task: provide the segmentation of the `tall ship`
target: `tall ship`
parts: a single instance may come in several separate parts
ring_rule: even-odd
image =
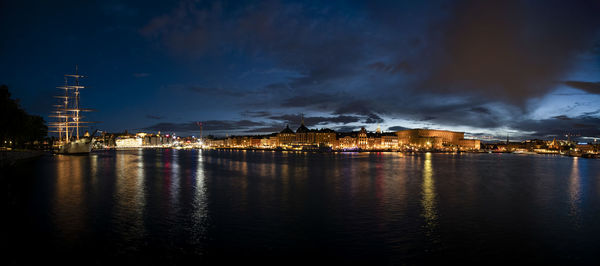
[[[64,75],[65,85],[56,88],[61,89],[63,93],[54,97],[59,99],[58,104],[54,105],[55,109],[49,117],[57,119],[49,124],[50,132],[58,133],[58,140],[53,143],[53,152],[60,154],[86,154],[91,152],[93,141],[93,133],[91,136],[88,131],[81,135],[83,129],[88,127],[88,124],[93,122],[84,121],[82,113],[92,111],[91,109],[83,109],[80,105],[80,90],[86,88],[80,84],[80,80],[85,76],[78,74],[78,67],[76,67],[75,74],[70,74]]]

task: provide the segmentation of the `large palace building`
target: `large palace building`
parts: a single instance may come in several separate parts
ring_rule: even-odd
[[[435,148],[437,149],[447,147],[456,147],[466,149],[480,149],[480,140],[470,139],[464,139],[464,132],[457,132],[442,130],[420,129],[410,129],[406,130],[397,131],[399,145],[404,145],[428,148]]]

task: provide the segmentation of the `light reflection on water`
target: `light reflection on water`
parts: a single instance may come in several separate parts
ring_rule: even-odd
[[[423,209],[423,216],[425,220],[426,228],[428,236],[434,233],[437,222],[436,200],[436,196],[434,180],[433,175],[432,154],[428,152],[425,155],[423,166],[423,174],[422,193],[423,197],[422,201]]]
[[[173,257],[206,255],[223,256],[229,253],[258,254],[275,253],[295,255],[325,251],[327,256],[354,258],[378,258],[388,262],[447,256],[449,251],[468,250],[499,258],[516,249],[533,254],[549,254],[560,257],[575,253],[581,258],[593,257],[595,248],[586,244],[600,236],[594,221],[600,220],[600,161],[554,156],[468,154],[457,156],[447,154],[357,153],[316,153],[236,151],[131,150],[99,152],[86,156],[55,156],[41,160],[39,169],[52,169],[47,172],[41,170],[31,177],[36,191],[28,202],[49,202],[50,212],[42,208],[32,210],[40,227],[53,229],[50,235],[58,247],[92,253],[91,243],[116,256],[133,254],[170,261]],[[532,247],[530,243],[543,243]]]
[[[116,157],[115,167],[116,183],[114,198],[114,205],[113,220],[111,224],[119,226],[124,226],[123,230],[118,231],[123,239],[127,241],[142,241],[145,231],[143,220],[143,215],[145,208],[144,175],[144,161],[142,156],[143,150],[138,150],[126,153]],[[126,220],[128,221],[125,225],[121,222]]]
[[[569,202],[570,207],[569,214],[573,221],[573,223],[576,228],[580,226],[580,217],[581,193],[581,179],[579,171],[579,158],[573,157],[571,172],[569,179],[569,183],[568,188],[570,201]]]
[[[84,164],[87,158],[81,157],[73,157],[58,155],[56,161],[56,178],[55,194],[53,200],[53,209],[54,223],[60,232],[58,236],[70,241],[77,241],[86,229],[86,214],[84,202],[85,195],[84,190]]]

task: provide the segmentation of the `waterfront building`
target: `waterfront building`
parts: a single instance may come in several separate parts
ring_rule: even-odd
[[[328,147],[334,150],[354,150],[358,149],[365,150],[428,150],[432,149],[439,150],[477,150],[481,148],[481,144],[479,140],[464,138],[464,133],[443,130],[415,129],[403,130],[395,132],[382,132],[380,127],[374,132],[368,132],[364,126],[358,131],[338,133],[330,129],[310,129],[302,122],[295,132],[287,125],[282,131],[268,135],[259,135],[231,136],[226,138],[216,139],[211,137],[204,140],[202,145],[206,147],[221,148],[258,148],[262,149],[277,148],[300,150],[320,150]],[[149,146],[159,147],[180,146],[190,146],[198,141],[194,138],[177,138],[167,135],[140,133],[135,135],[125,133],[118,136],[118,147]],[[546,146],[546,141],[530,141],[527,145],[539,149]],[[103,144],[108,142],[103,140]]]
[[[366,129],[363,127],[362,126],[358,134],[358,142],[357,144],[358,148],[363,149],[367,149],[368,146],[367,133]]]
[[[310,145],[314,143],[315,139],[314,138],[315,136],[314,132],[312,132],[304,125],[304,121],[302,120],[301,124],[295,133],[295,141],[294,141],[296,145]]]
[[[278,138],[275,134],[275,136],[270,136],[268,139],[268,146],[272,148],[274,148],[278,146]]]
[[[382,133],[381,138],[381,145],[380,143],[381,148],[388,149],[397,149],[398,147],[398,137],[393,133]]]
[[[399,145],[406,145],[418,148],[431,149],[455,148],[464,149],[480,149],[480,140],[474,140],[464,139],[464,132],[456,132],[443,130],[421,129],[410,129],[406,130],[397,131],[398,141]]]
[[[263,140],[260,138],[250,138],[250,147],[254,147],[257,148],[262,146],[261,141]]]
[[[289,125],[286,125],[286,128],[281,131],[281,132],[277,134],[278,142],[277,146],[287,146],[292,144],[296,139],[295,133],[289,128]]]
[[[274,146],[282,147],[293,146],[309,146],[324,145],[332,147],[336,139],[336,132],[330,129],[309,129],[304,125],[304,121],[302,121],[301,124],[295,132],[290,129],[288,124],[281,132],[277,134],[277,142]]]
[[[124,138],[120,138],[116,139],[116,147],[119,148],[127,148],[142,147],[142,138],[136,137],[122,137]]]
[[[320,145],[326,145],[331,147],[333,146],[336,139],[336,132],[330,129],[326,128],[325,129],[315,130],[314,133],[314,143]]]
[[[458,144],[459,148],[463,149],[474,150],[479,150],[481,147],[481,142],[480,140],[472,139],[460,139]]]
[[[204,141],[204,145],[208,147],[212,147],[216,148],[225,147],[225,139],[207,139]]]
[[[338,139],[338,143],[337,149],[355,149],[357,146],[357,140],[355,137],[348,135],[346,135]]]

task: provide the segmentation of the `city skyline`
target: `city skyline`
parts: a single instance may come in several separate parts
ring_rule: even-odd
[[[89,87],[82,92],[82,105],[99,111],[88,115],[91,121],[102,121],[96,128],[108,131],[168,131],[183,135],[194,135],[198,128],[196,122],[203,122],[205,135],[248,134],[266,134],[279,131],[287,124],[298,126],[302,112],[307,126],[353,132],[364,126],[372,132],[379,123],[384,131],[396,131],[403,128],[430,128],[466,132],[477,138],[504,139],[508,133],[513,139],[560,138],[570,134],[589,140],[600,135],[600,28],[599,5],[596,1],[515,3],[505,1],[490,3],[474,1],[433,1],[425,3],[336,2],[310,3],[295,1],[251,2],[204,2],[186,1],[157,3],[108,1],[90,4],[66,1],[34,4],[14,2],[2,3],[0,32],[11,41],[2,43],[0,52],[5,63],[0,66],[0,83],[5,84],[28,112],[47,117],[53,103],[49,100],[63,81],[62,76],[74,71],[76,64],[87,79],[81,81]]]
[[[364,0],[174,0],[30,1],[0,0],[0,174],[2,178],[6,265],[58,264],[113,265],[253,264],[432,265],[441,263],[474,264],[593,265],[598,259],[600,207],[600,0],[436,0],[414,1]]]

